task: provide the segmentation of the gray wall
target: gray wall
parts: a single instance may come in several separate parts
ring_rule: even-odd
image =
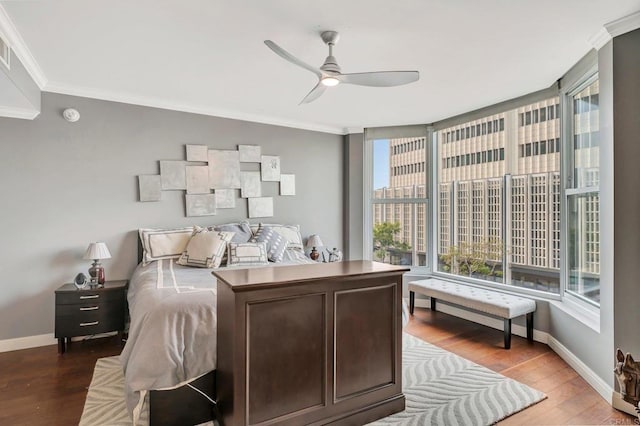
[[[345,142],[345,157],[350,161],[345,161],[345,169],[344,173],[345,179],[345,208],[344,213],[345,233],[344,254],[347,259],[363,259],[363,201],[364,133],[347,135]]]
[[[631,352],[636,359],[640,358],[640,332],[638,328],[640,321],[640,274],[637,266],[640,258],[640,191],[638,187],[640,180],[640,49],[640,29],[614,38],[613,43],[613,75],[614,129],[615,138],[614,149],[614,174],[615,186],[614,197],[615,213],[614,246],[615,256],[614,263],[615,279],[614,294],[615,312],[614,321],[615,325],[614,344],[626,352]]]
[[[105,240],[114,258],[104,262],[107,279],[128,278],[136,264],[137,236],[135,230],[140,227],[169,227],[195,224],[204,225],[247,219],[246,201],[239,200],[236,210],[220,210],[216,217],[186,218],[184,212],[184,191],[163,191],[163,201],[155,203],[137,202],[137,174],[158,174],[158,159],[185,159],[185,144],[205,144],[213,148],[235,149],[237,144],[260,144],[265,154],[280,155],[283,172],[296,173],[297,197],[277,197],[278,185],[274,182],[264,183],[265,195],[274,195],[275,216],[262,222],[300,223],[303,237],[316,232],[327,246],[341,247],[343,242],[343,167],[344,145],[342,136],[88,99],[45,93],[42,100],[42,114],[34,121],[0,118],[0,197],[2,204],[0,227],[0,340],[54,332],[54,289],[88,268],[91,262],[81,259],[89,242]],[[78,123],[67,123],[60,114],[67,106],[77,108],[82,116]]]

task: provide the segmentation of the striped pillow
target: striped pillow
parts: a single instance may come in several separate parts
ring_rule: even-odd
[[[197,228],[194,232],[185,249],[177,263],[181,265],[208,268],[216,268],[220,266],[227,245],[233,237],[234,232],[210,231],[205,228]]]

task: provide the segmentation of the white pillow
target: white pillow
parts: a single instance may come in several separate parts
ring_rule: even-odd
[[[233,237],[234,232],[214,231],[210,231],[205,228],[196,228],[184,251],[177,262],[179,265],[207,268],[215,268],[219,267],[226,249],[227,245]]]
[[[194,231],[194,227],[189,227],[170,229],[139,229],[139,236],[142,243],[143,251],[142,261],[144,266],[154,260],[179,258],[185,249]]]
[[[295,249],[304,250],[304,248],[299,225],[268,224],[262,223],[258,224],[251,224],[250,226],[254,236],[256,235],[260,226],[267,226],[273,228],[273,230],[283,237],[288,243],[287,248],[291,248]]]
[[[268,259],[266,242],[258,242],[236,243],[231,242],[228,246],[228,257],[227,264],[228,266],[239,265],[268,265]]]

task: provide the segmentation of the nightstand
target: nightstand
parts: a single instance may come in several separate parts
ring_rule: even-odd
[[[102,288],[91,288],[77,289],[74,284],[65,284],[55,291],[55,336],[58,340],[58,351],[61,355],[65,352],[67,339],[77,336],[92,335],[109,332],[116,331],[120,334],[124,331],[127,311],[126,295],[128,283],[127,279],[119,281],[107,281]]]

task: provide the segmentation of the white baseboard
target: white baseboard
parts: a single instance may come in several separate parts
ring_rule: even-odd
[[[610,404],[612,404],[613,394],[613,389],[599,376],[595,373],[582,361],[556,339],[552,336],[549,336],[548,346],[555,352],[587,382],[604,399]]]
[[[499,330],[504,330],[504,322],[501,320],[463,309],[440,302],[437,304],[437,311],[449,314],[467,320]],[[533,339],[538,342],[548,344],[548,333],[537,330],[534,329]],[[526,327],[512,323],[512,334],[515,335],[526,338]],[[428,299],[421,299],[415,298],[415,306],[417,307],[430,308],[430,303]]]
[[[6,352],[37,347],[52,345],[58,344],[53,333],[9,339],[0,340],[0,352]]]

